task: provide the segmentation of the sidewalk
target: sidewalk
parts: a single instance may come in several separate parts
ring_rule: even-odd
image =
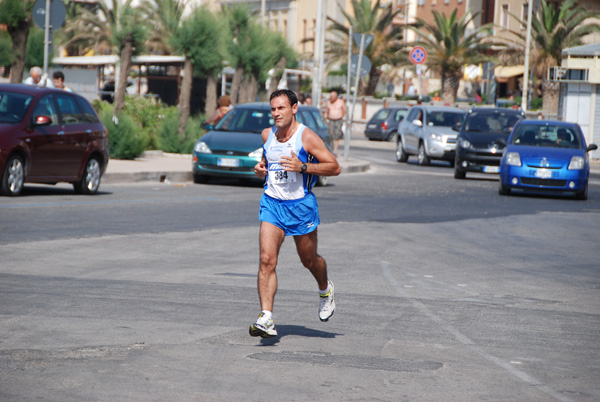
[[[191,155],[163,153],[162,151],[146,151],[143,156],[134,160],[127,160],[111,159],[108,164],[107,169],[102,179],[103,184],[127,183],[147,181],[164,182],[193,182]],[[339,160],[342,170],[342,174],[349,173],[363,172],[369,169],[370,164],[367,162],[350,158],[347,162],[342,159]]]

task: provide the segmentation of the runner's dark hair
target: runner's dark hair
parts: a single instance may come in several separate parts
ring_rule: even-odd
[[[270,96],[270,101],[271,101],[275,98],[281,96],[286,96],[290,102],[290,106],[293,106],[298,103],[298,98],[295,92],[288,89],[281,89],[274,91]]]

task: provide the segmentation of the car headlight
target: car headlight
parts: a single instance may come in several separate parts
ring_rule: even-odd
[[[202,141],[199,141],[195,146],[194,151],[197,153],[212,153],[212,152],[206,143]]]
[[[431,135],[430,133],[430,139],[434,141],[441,142],[443,142],[443,137],[437,134],[432,133]]]
[[[261,147],[252,152],[248,154],[249,157],[256,158],[262,158],[263,154],[263,148]]]
[[[467,140],[466,139],[462,139],[460,142],[460,146],[465,149],[467,149],[472,148],[472,144]]]
[[[522,166],[520,156],[518,152],[509,152],[506,157],[506,161],[508,165],[513,166],[518,166],[518,167]]]
[[[579,156],[573,156],[571,159],[570,164],[569,162],[568,170],[581,170],[584,168],[585,164],[585,160],[583,157]]]

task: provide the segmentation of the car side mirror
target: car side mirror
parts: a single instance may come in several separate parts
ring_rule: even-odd
[[[496,140],[496,143],[505,147],[507,144],[507,140],[504,138],[500,138]]]
[[[461,130],[461,125],[459,124],[455,124],[457,125],[452,126],[452,130],[458,132],[462,131]]]
[[[204,129],[208,131],[212,130],[214,129],[214,125],[207,123],[206,122],[203,126]]]
[[[412,121],[412,124],[416,126],[421,127],[423,126],[423,124],[420,120],[416,119]]]
[[[597,150],[598,148],[599,147],[595,144],[594,143],[590,144],[586,149],[586,152],[593,151],[593,150]]]
[[[37,116],[35,119],[34,125],[37,126],[46,126],[52,124],[52,120],[50,117],[41,115],[43,116]]]

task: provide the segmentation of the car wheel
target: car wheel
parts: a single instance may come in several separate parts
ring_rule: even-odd
[[[73,183],[74,189],[76,193],[81,194],[91,195],[96,194],[99,188],[101,179],[101,164],[96,156],[94,156],[89,159],[87,163],[82,177],[79,182]]]
[[[575,195],[576,199],[581,200],[587,200],[588,196],[588,187],[587,182],[584,189],[584,190],[578,192],[577,191]]]
[[[509,195],[511,190],[510,189],[510,188],[504,186],[502,182],[502,179],[500,179],[499,182],[499,186],[498,191],[499,195]]]
[[[405,152],[401,138],[402,137],[398,137],[396,154],[396,158],[398,162],[407,162],[409,155]]]
[[[328,181],[328,177],[326,176],[317,176],[317,179],[316,186],[322,187],[327,186]]]
[[[390,142],[394,140],[394,139],[397,135],[397,133],[396,132],[392,132],[389,134],[388,135],[385,140],[386,141]]]
[[[466,175],[466,172],[459,169],[455,163],[454,172],[454,178],[457,179],[465,179]]]
[[[1,189],[2,194],[10,196],[17,196],[22,192],[25,176],[25,166],[22,157],[18,155],[13,155],[8,160],[2,176]]]
[[[197,174],[194,174],[194,183],[199,184],[205,184],[209,182],[209,176]]]
[[[419,165],[425,166],[430,164],[430,159],[426,152],[425,147],[423,142],[422,141],[419,145],[418,154],[418,161]]]

